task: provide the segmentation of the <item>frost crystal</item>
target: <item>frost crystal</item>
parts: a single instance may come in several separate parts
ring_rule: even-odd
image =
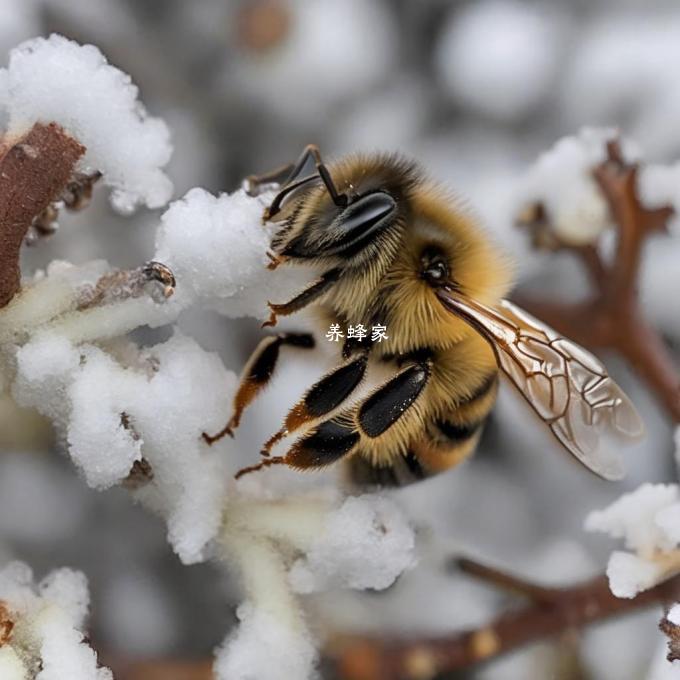
[[[0,71],[0,83],[4,80],[7,97],[5,106],[8,116],[8,135],[20,135],[36,122],[57,122],[88,149],[79,166],[86,172],[101,171],[105,183],[115,189],[111,200],[120,211],[128,212],[141,202],[153,209],[164,205],[172,194],[172,184],[162,170],[169,160],[172,152],[168,129],[163,121],[149,116],[138,98],[138,90],[128,75],[108,63],[99,50],[91,45],[82,46],[59,35],[29,40],[11,51],[8,69]]]

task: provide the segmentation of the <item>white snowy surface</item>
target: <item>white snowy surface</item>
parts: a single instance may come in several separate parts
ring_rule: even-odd
[[[291,570],[290,577],[291,584],[296,592],[307,593],[323,591],[338,587],[381,590],[391,585],[398,576],[415,564],[415,542],[413,532],[407,520],[398,510],[393,502],[384,497],[367,495],[360,497],[350,497],[333,513],[328,517],[319,535],[303,558],[296,561]]]
[[[162,120],[149,116],[138,98],[138,90],[129,76],[108,63],[98,48],[91,45],[82,45],[53,33],[49,38],[38,38],[25,42],[11,52],[8,66],[3,76],[7,98],[3,105],[8,116],[7,131],[9,135],[20,135],[35,123],[58,123],[86,147],[86,153],[79,166],[85,172],[102,171],[104,183],[113,188],[112,203],[121,212],[131,212],[139,202],[153,209],[163,206],[172,196],[172,184],[162,169],[168,162],[172,151],[168,128]]]
[[[680,570],[680,494],[677,485],[647,484],[630,493],[626,494],[604,510],[592,512],[587,518],[585,524],[586,530],[603,532],[624,540],[624,546],[633,552],[614,551],[609,560],[607,571],[612,592],[619,597],[633,597],[639,592],[651,587]]]
[[[583,128],[577,135],[561,138],[550,150],[543,153],[523,175],[517,188],[517,215],[525,208],[536,203],[542,204],[546,211],[549,226],[560,240],[570,245],[582,245],[594,242],[612,222],[607,202],[592,174],[593,170],[607,157],[606,142],[616,137],[616,131],[612,129]]]
[[[680,604],[676,604],[671,607],[666,617],[672,624],[680,626]]]
[[[310,270],[286,268],[270,271],[266,270],[268,260],[266,256],[273,227],[262,223],[262,215],[272,196],[268,194],[255,198],[249,196],[242,190],[216,197],[203,189],[191,189],[182,199],[173,202],[162,217],[156,240],[155,260],[162,262],[171,268],[177,279],[177,290],[171,304],[184,307],[195,302],[216,310],[229,317],[252,316],[263,319],[268,318],[267,301],[277,302],[284,301],[303,288],[311,275]]]
[[[111,672],[105,668],[98,668],[96,654],[84,640],[85,624],[90,602],[86,577],[80,572],[64,569],[54,571],[38,583],[34,582],[31,569],[23,563],[13,562],[0,571],[0,599],[8,606],[14,625],[11,638],[0,656],[0,677],[10,680],[33,677],[30,670],[39,664],[40,668],[34,680],[112,680]]]
[[[291,677],[306,679],[316,678],[317,641],[311,630],[298,594],[345,588],[382,590],[391,585],[400,574],[414,566],[416,559],[414,531],[399,506],[387,498],[376,494],[343,499],[336,489],[318,489],[312,494],[292,494],[275,499],[267,489],[250,484],[242,497],[232,497],[225,510],[225,520],[220,539],[220,549],[225,558],[236,569],[243,587],[244,601],[237,613],[241,622],[237,630],[229,635],[217,655],[215,670],[219,680]]]
[[[315,644],[307,631],[294,629],[283,624],[269,612],[246,603],[240,606],[237,613],[240,622],[238,627],[218,651],[214,668],[217,680],[278,680],[282,678],[295,678],[301,680],[310,680],[317,677],[315,666],[318,656]]]
[[[133,463],[143,458],[152,464],[154,479],[135,494],[167,518],[169,539],[184,562],[193,562],[202,559],[205,546],[215,535],[219,527],[227,479],[225,451],[222,446],[208,447],[199,436],[203,430],[212,431],[221,428],[237,378],[225,369],[216,355],[204,351],[191,339],[178,335],[149,351],[134,354],[136,365],[124,365],[97,347],[90,345],[73,346],[58,336],[47,335],[36,339],[19,350],[15,395],[20,403],[34,407],[64,426],[69,453],[84,475],[89,486],[102,489],[121,482],[130,473]],[[51,364],[45,372],[35,371],[43,356],[64,358]],[[129,424],[126,429],[123,413]]]

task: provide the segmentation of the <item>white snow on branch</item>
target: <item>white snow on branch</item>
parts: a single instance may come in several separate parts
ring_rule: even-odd
[[[162,217],[156,240],[155,260],[162,262],[172,269],[179,283],[173,304],[183,306],[196,302],[214,309],[229,317],[252,316],[263,319],[268,317],[267,301],[279,302],[299,291],[310,278],[310,271],[283,268],[275,271],[266,271],[267,253],[273,225],[264,225],[262,219],[265,208],[273,197],[268,194],[253,199],[242,190],[216,197],[202,189],[192,189],[181,199],[173,202]]]
[[[105,183],[113,188],[112,201],[115,207],[123,212],[128,212],[141,202],[154,209],[163,206],[172,195],[172,184],[162,169],[169,161],[172,151],[168,128],[161,119],[150,117],[138,97],[138,90],[129,76],[108,63],[97,47],[82,45],[55,34],[47,38],[38,38],[25,42],[10,52],[9,67],[1,72],[0,80],[5,82],[6,97],[4,104],[8,118],[8,135],[20,135],[35,123],[58,123],[88,149],[79,166],[84,172],[101,171]]]
[[[42,334],[18,351],[15,395],[19,403],[36,408],[63,427],[69,453],[90,486],[102,489],[123,481],[130,473],[135,462],[147,461],[154,477],[139,488],[135,495],[167,518],[169,539],[181,558],[188,563],[203,559],[206,545],[218,532],[228,477],[223,447],[208,447],[200,436],[202,431],[219,429],[227,411],[237,377],[225,369],[218,357],[201,349],[193,340],[177,335],[164,344],[142,352],[132,345],[119,347],[118,358],[93,345],[71,345],[57,334]]]
[[[585,530],[603,532],[615,538],[624,539],[625,547],[633,552],[616,551],[611,554],[607,570],[612,592],[619,597],[633,597],[638,593],[651,587],[680,571],[680,492],[677,485],[644,484],[635,491],[625,495],[604,510],[593,512],[586,518]]]
[[[89,607],[89,596],[86,577],[81,573],[67,569],[54,571],[36,585],[30,567],[15,561],[0,571],[0,601],[4,602],[14,625],[9,642],[0,649],[0,676],[5,680],[27,680],[30,676],[38,680],[111,680],[113,676],[107,668],[98,668],[96,654],[85,641],[84,627]],[[36,667],[41,668],[34,677],[32,669]]]
[[[517,191],[517,214],[530,205],[541,203],[545,209],[549,226],[554,233],[562,242],[572,245],[582,245],[594,242],[604,230],[611,226],[612,221],[606,200],[592,174],[595,167],[604,161],[607,155],[606,143],[618,136],[614,129],[582,128],[577,135],[562,138],[548,151],[541,155],[518,182]],[[634,155],[626,141],[623,147],[627,157]]]
[[[268,501],[264,498],[232,499],[225,509],[225,520],[220,542],[224,557],[237,568],[243,584],[245,600],[237,613],[242,624],[227,639],[218,653],[214,671],[220,680],[273,680],[281,677],[316,678],[316,641],[310,631],[297,593],[309,593],[332,588],[384,589],[415,563],[415,543],[413,531],[399,507],[392,501],[376,494],[342,500],[336,491],[321,495],[289,497]]]
[[[293,588],[301,594],[328,590],[334,587],[381,590],[391,585],[400,574],[415,564],[414,552],[415,544],[413,532],[403,515],[397,512],[393,502],[380,496],[349,497],[336,511],[330,514],[317,538],[304,556],[296,561],[291,570],[290,578]]]

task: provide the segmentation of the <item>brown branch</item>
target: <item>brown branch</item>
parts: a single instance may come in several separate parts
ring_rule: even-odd
[[[659,629],[668,637],[668,651],[667,658],[669,662],[677,661],[680,660],[680,626],[671,622],[668,618],[668,611],[659,623]]]
[[[437,675],[457,671],[498,657],[534,641],[573,634],[587,625],[656,605],[665,606],[680,599],[680,575],[630,599],[620,599],[611,594],[606,576],[599,576],[585,583],[565,588],[547,588],[530,584],[519,578],[468,560],[460,560],[460,565],[469,573],[501,588],[523,593],[531,599],[531,604],[502,614],[486,626],[440,636],[414,639],[410,635],[392,637],[353,635],[338,636],[327,645],[324,665],[334,671],[330,676],[348,680],[431,680]],[[208,661],[175,661],[166,659],[128,664],[107,663],[120,680],[212,680],[212,664]]]
[[[10,641],[14,627],[14,622],[11,616],[8,608],[4,602],[0,601],[0,647],[1,647]]]
[[[212,661],[187,661],[166,659],[123,664],[112,663],[106,659],[104,663],[113,670],[116,680],[213,680]]]
[[[575,253],[584,264],[595,290],[591,299],[577,304],[521,299],[520,304],[564,335],[590,348],[613,349],[622,355],[647,384],[675,422],[680,422],[680,378],[677,365],[659,334],[646,320],[640,308],[637,293],[640,263],[645,241],[653,233],[665,230],[667,222],[674,213],[671,207],[648,210],[642,205],[637,192],[638,164],[628,164],[623,158],[618,141],[608,143],[608,159],[595,169],[593,174],[609,204],[611,213],[617,225],[617,242],[612,262],[605,262],[595,247],[576,248],[564,246],[560,248]],[[534,209],[536,223],[527,225],[534,231],[533,240],[538,242],[534,232],[549,224],[544,210]]]
[[[562,596],[562,590],[558,588],[549,588],[535,584],[511,574],[467,558],[455,559],[455,568],[479,580],[484,581],[497,588],[505,590],[518,595],[522,595],[537,603],[552,604]]]
[[[44,125],[37,124],[19,140],[9,142],[5,140],[0,146],[0,308],[7,305],[20,288],[20,273],[19,258],[20,248],[31,225],[61,196],[74,172],[76,163],[85,151],[84,147],[55,124]]]
[[[676,601],[680,596],[680,575],[631,599],[620,599],[611,594],[606,576],[600,576],[583,584],[563,589],[546,589],[550,594],[550,599],[532,603],[520,609],[502,614],[487,626],[446,635],[413,640],[407,637],[381,637],[349,636],[336,640],[329,651],[340,677],[344,680],[429,680],[439,674],[459,670],[497,657],[529,643],[579,629],[591,623],[638,610],[653,605]]]

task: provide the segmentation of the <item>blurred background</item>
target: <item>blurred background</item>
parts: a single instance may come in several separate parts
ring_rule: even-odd
[[[618,126],[652,161],[672,161],[680,154],[680,6],[671,0],[578,0],[567,2],[392,0],[0,0],[0,63],[22,39],[55,32],[98,47],[139,85],[147,108],[170,125],[175,150],[169,171],[179,196],[195,185],[217,192],[236,189],[243,177],[295,159],[305,144],[315,141],[330,158],[355,150],[397,150],[416,157],[434,177],[449,185],[478,213],[500,243],[516,258],[518,289],[556,300],[578,297],[587,290],[578,265],[570,256],[535,253],[514,223],[514,182],[542,150],[584,125]],[[671,425],[658,405],[617,357],[604,357],[614,376],[631,395],[648,425],[648,439],[624,452],[630,473],[622,484],[601,482],[566,458],[510,395],[503,393],[476,457],[461,468],[396,493],[425,534],[437,536],[418,569],[402,577],[387,593],[328,593],[311,604],[326,627],[347,630],[441,632],[484,622],[505,605],[502,596],[452,572],[450,556],[466,553],[547,584],[570,583],[602,571],[612,545],[581,530],[585,515],[645,481],[671,481],[676,479]],[[61,564],[81,569],[90,577],[93,600],[92,639],[107,663],[157,657],[208,658],[234,620],[235,586],[212,564],[182,567],[167,545],[162,522],[132,505],[126,491],[90,492],[54,442],[48,424],[0,400],[0,563],[16,557],[30,563],[40,575]],[[458,677],[507,680],[534,678],[624,680],[661,678],[652,667],[663,654],[656,610],[591,628],[580,638],[539,645]],[[136,266],[150,256],[159,215],[145,211],[125,219],[113,213],[101,191],[89,211],[64,217],[58,234],[25,253],[24,272],[31,272],[56,258],[77,263],[103,257],[116,267]],[[680,347],[680,304],[668,297],[673,265],[680,269],[680,240],[676,231],[649,244],[642,290],[644,305],[671,345]],[[246,419],[240,437],[245,460],[252,460],[264,431],[274,431],[288,406],[324,367],[306,358],[287,361],[270,392]],[[237,373],[260,335],[258,323],[193,312],[180,325]],[[170,335],[167,329],[138,335],[141,342],[154,342]]]

